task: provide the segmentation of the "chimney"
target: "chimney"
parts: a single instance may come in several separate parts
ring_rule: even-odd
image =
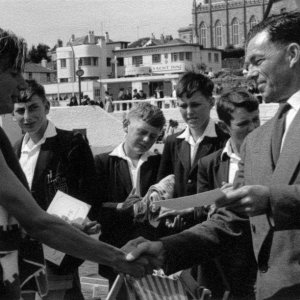
[[[75,35],[73,33],[71,36],[71,42],[74,42],[75,38]]]
[[[160,37],[161,42],[165,43],[164,42],[165,39],[163,34],[161,34]]]
[[[46,59],[42,59],[41,62],[41,66],[45,68],[47,68],[47,60]]]
[[[89,31],[88,38],[88,43],[91,44],[95,44],[95,40],[94,31]]]
[[[106,43],[109,42],[109,33],[107,32],[105,32],[105,39]]]
[[[63,41],[60,39],[58,39],[57,42],[57,47],[63,47]]]

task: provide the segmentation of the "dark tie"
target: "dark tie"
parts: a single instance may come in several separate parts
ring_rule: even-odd
[[[273,167],[275,168],[276,165],[279,157],[281,148],[282,138],[284,134],[285,126],[285,122],[287,113],[291,107],[290,103],[281,104],[281,105],[279,109],[278,118],[274,126],[272,137],[272,153]]]

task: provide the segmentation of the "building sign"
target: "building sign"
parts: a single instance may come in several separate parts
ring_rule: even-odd
[[[179,63],[180,64],[176,63],[172,64],[166,64],[154,65],[151,67],[152,71],[152,73],[170,73],[174,72],[175,73],[180,72],[184,72],[185,70],[185,64]]]
[[[125,69],[125,76],[138,75],[150,74],[151,72],[149,67],[147,66],[142,66],[138,67],[132,66],[126,66]]]

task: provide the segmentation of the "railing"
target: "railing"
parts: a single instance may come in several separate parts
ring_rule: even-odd
[[[162,109],[166,109],[175,108],[177,104],[176,103],[176,98],[169,97],[165,97],[159,99],[151,98],[139,100],[135,99],[131,100],[114,100],[112,103],[114,108],[114,112],[128,111],[129,110],[135,105],[142,102],[148,102],[152,104],[157,106]]]

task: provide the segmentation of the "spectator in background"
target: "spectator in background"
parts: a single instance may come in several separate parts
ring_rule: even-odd
[[[140,99],[140,95],[137,91],[137,89],[135,89],[134,88],[133,93],[132,99]]]
[[[68,105],[69,106],[78,106],[78,104],[76,96],[72,96],[70,99],[70,101]]]
[[[112,102],[112,98],[108,91],[105,91],[105,96],[104,100],[105,102],[104,107],[105,111],[109,112],[109,113],[114,111],[114,108]]]
[[[147,95],[145,94],[143,90],[139,90],[139,93],[138,93],[140,97],[138,98],[141,99],[146,99],[147,97]]]

